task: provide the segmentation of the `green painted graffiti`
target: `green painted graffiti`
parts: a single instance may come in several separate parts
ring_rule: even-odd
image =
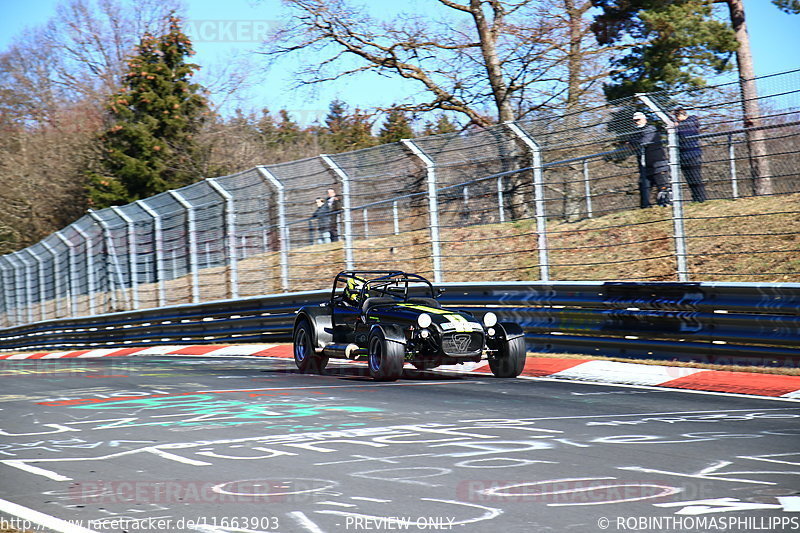
[[[324,406],[302,403],[287,403],[275,402],[255,404],[236,400],[221,400],[210,394],[196,394],[171,397],[155,397],[70,406],[75,409],[144,411],[151,410],[169,410],[175,413],[176,418],[182,414],[189,417],[181,420],[164,420],[143,422],[135,419],[128,423],[115,422],[114,427],[137,426],[190,426],[211,424],[220,425],[234,425],[249,421],[318,416],[329,412],[362,413],[379,412],[383,409],[361,406]]]

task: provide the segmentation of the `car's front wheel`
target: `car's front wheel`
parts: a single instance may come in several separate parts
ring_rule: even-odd
[[[496,352],[489,359],[489,366],[494,376],[501,378],[513,378],[519,376],[522,372],[524,368],[526,360],[526,348],[524,335],[509,340],[504,338],[500,340],[495,348]]]
[[[368,363],[370,376],[374,379],[380,381],[396,381],[402,374],[405,352],[404,345],[387,339],[384,333],[379,329],[377,329],[370,334],[369,341],[369,348]]]
[[[314,349],[312,328],[307,319],[303,318],[298,323],[295,328],[293,338],[293,351],[295,363],[298,369],[302,372],[322,372],[327,364],[327,357],[321,356],[316,353]]]

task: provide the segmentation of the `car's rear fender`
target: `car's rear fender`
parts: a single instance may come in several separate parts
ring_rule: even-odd
[[[308,321],[312,329],[314,337],[312,341],[316,347],[323,348],[333,341],[331,316],[328,307],[314,306],[304,307],[299,310],[294,322],[295,329],[300,321],[305,318]]]

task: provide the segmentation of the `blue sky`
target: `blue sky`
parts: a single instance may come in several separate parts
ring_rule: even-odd
[[[185,0],[189,22],[196,25],[187,29],[198,53],[193,59],[198,64],[211,66],[229,62],[232,57],[241,57],[251,62],[253,68],[260,71],[264,66],[263,58],[248,53],[256,46],[255,39],[248,41],[248,34],[257,34],[282,18],[282,8],[279,0]],[[415,89],[411,84],[379,78],[339,81],[313,91],[290,89],[290,72],[292,65],[285,65],[262,74],[260,85],[242,95],[244,107],[256,109],[266,107],[273,111],[283,108],[291,111],[300,122],[307,123],[327,112],[328,102],[338,97],[354,107],[367,108],[390,104],[402,92]],[[789,15],[780,11],[768,0],[745,0],[747,20],[757,75],[764,75],[800,68],[800,15]],[[44,23],[53,15],[59,0],[0,0],[0,50],[5,48],[24,28]],[[433,0],[406,0],[396,3],[383,0],[360,0],[367,6],[380,6],[382,13],[392,6],[402,7],[404,11],[424,10]],[[245,42],[231,42],[231,36],[237,40]]]

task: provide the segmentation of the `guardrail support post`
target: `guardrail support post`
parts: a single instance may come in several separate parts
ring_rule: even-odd
[[[58,252],[44,240],[40,242],[44,248],[48,251],[53,258],[54,293],[54,318],[60,317],[59,311],[60,305],[59,306],[61,289],[61,275],[58,260]]]
[[[154,276],[158,286],[158,306],[163,308],[166,304],[166,299],[164,265],[163,230],[161,215],[142,200],[134,202],[141,207],[153,220],[154,236],[154,252],[155,256],[154,265]]]
[[[345,264],[347,270],[354,270],[354,265],[352,227],[352,208],[350,178],[348,174],[327,154],[321,154],[320,159],[342,180],[342,201],[344,225],[344,234]]]
[[[169,194],[186,210],[187,216],[187,231],[189,239],[189,261],[191,277],[191,281],[192,303],[199,303],[200,299],[199,288],[198,254],[197,245],[197,233],[194,206],[189,202],[178,192],[170,189]]]
[[[138,276],[137,253],[137,246],[134,221],[124,213],[119,207],[114,206],[109,208],[121,219],[125,222],[127,231],[128,259],[128,264],[129,278],[131,293],[131,298],[130,298],[132,309],[136,310],[139,309]]]
[[[546,228],[546,217],[544,195],[543,166],[541,155],[541,149],[536,141],[525,131],[513,122],[506,122],[505,124],[531,151],[533,174],[534,179],[535,209],[535,214],[537,226],[539,259],[540,267],[540,277],[541,281],[546,282],[550,281],[549,268],[549,258]]]
[[[289,292],[289,277],[288,273],[289,263],[288,256],[289,236],[286,218],[285,201],[285,187],[265,166],[258,166],[257,169],[261,177],[276,189],[278,198],[278,208],[280,252],[281,278],[282,288],[283,292]]]
[[[68,239],[59,232],[55,232],[55,234],[68,248],[69,283],[67,294],[68,302],[72,316],[77,316],[77,297],[78,293],[77,278],[77,268],[75,255],[75,245]]]
[[[232,194],[230,193],[219,183],[217,178],[209,178],[205,181],[223,198],[225,205],[225,229],[229,270],[230,297],[234,299],[239,298],[238,264],[238,260],[236,252],[236,217],[235,206]]]
[[[415,155],[422,161],[426,168],[427,180],[427,187],[429,206],[430,228],[433,266],[434,282],[439,283],[443,282],[441,260],[438,201],[437,187],[434,161],[410,139],[404,139],[400,141]]]
[[[673,221],[675,244],[675,251],[677,263],[677,272],[678,282],[689,282],[687,263],[686,239],[684,223],[684,219],[678,148],[677,130],[675,124],[666,113],[661,110],[645,93],[636,95],[667,127],[669,163],[673,201]]]

